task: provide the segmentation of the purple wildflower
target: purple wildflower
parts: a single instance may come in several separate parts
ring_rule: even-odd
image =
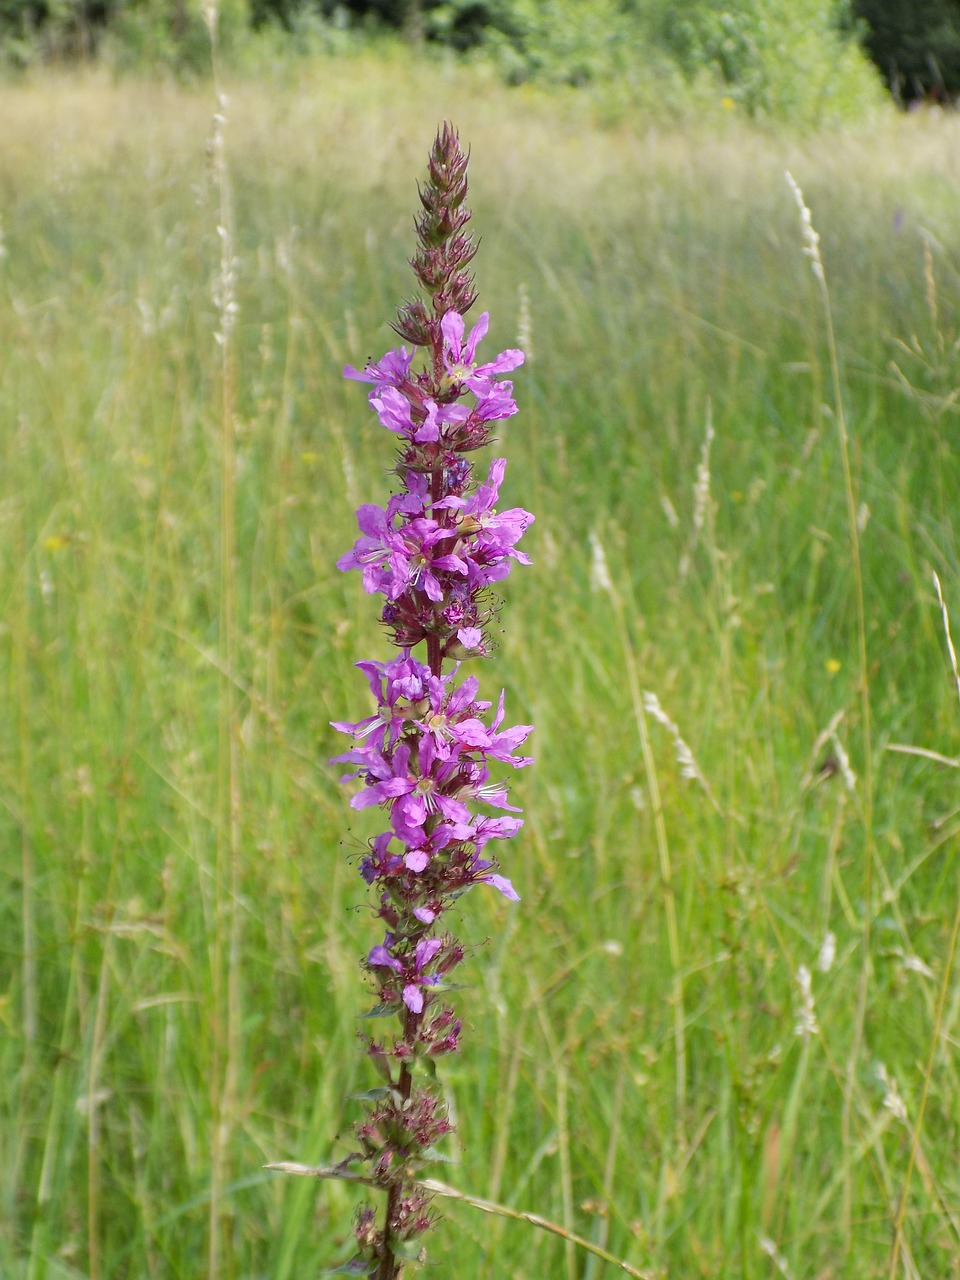
[[[417,713],[417,704],[429,696],[430,687],[437,683],[427,666],[406,655],[387,664],[363,660],[354,665],[366,672],[371,691],[378,702],[377,713],[355,723],[336,721],[331,723],[333,727],[356,738],[371,738],[370,745],[380,752],[385,744],[391,748]]]
[[[369,1039],[368,1052],[389,1089],[356,1130],[361,1149],[354,1158],[369,1162],[370,1178],[387,1193],[386,1217],[381,1231],[371,1210],[361,1210],[357,1226],[357,1273],[396,1280],[419,1235],[429,1226],[428,1200],[415,1181],[435,1141],[449,1130],[436,1090],[413,1079],[413,1061],[456,1051],[463,1024],[442,1002],[447,974],[464,960],[464,947],[441,929],[444,914],[463,892],[487,884],[512,902],[519,896],[485,846],[514,836],[522,825],[505,784],[491,771],[524,767],[532,761],[518,753],[533,728],[527,724],[504,727],[504,691],[495,704],[479,696],[479,678],[460,675],[460,660],[489,653],[486,628],[497,609],[488,587],[506,577],[513,563],[531,563],[517,545],[534,518],[522,508],[498,508],[506,462],[494,460],[484,481],[476,481],[469,455],[490,441],[492,425],[518,411],[507,375],[523,363],[523,352],[510,348],[483,364],[476,353],[490,326],[487,312],[467,332],[463,317],[477,296],[468,268],[476,249],[466,227],[466,158],[453,131],[446,125],[433,146],[417,229],[420,246],[411,264],[430,300],[404,303],[395,326],[405,341],[427,350],[422,369],[405,345],[358,369],[346,365],[345,377],[372,385],[367,399],[379,422],[396,439],[398,489],[383,506],[367,502],[357,512],[360,537],[336,563],[341,571],[359,569],[365,592],[385,596],[381,618],[401,653],[389,662],[359,661],[375,704],[371,715],[331,723],[354,741],[335,761],[355,767],[342,780],[361,784],[349,803],[354,810],[385,809],[390,827],[371,839],[360,862],[361,878],[377,892],[384,939],[370,949],[365,963],[380,996],[376,1013],[397,1012],[400,1030],[389,1040]],[[501,811],[497,816],[482,814],[478,805]]]
[[[375,394],[381,394],[387,388],[399,388],[408,384],[411,365],[413,361],[414,353],[402,348],[398,350],[388,352],[378,364],[368,363],[362,372],[349,365],[345,366],[343,373],[346,378],[358,381],[375,383]]]
[[[512,371],[524,362],[524,353],[517,349],[505,350],[490,363],[478,366],[474,364],[476,348],[487,332],[489,323],[489,314],[483,312],[464,343],[464,323],[461,315],[451,310],[440,320],[443,337],[443,364],[452,383],[469,388],[477,397],[484,398],[493,391],[494,374]]]

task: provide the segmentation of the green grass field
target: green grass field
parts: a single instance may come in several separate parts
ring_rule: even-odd
[[[515,782],[528,824],[503,859],[523,903],[477,892],[463,902],[465,1052],[442,1069],[459,1132],[443,1180],[586,1237],[650,1276],[816,1280],[960,1277],[960,978],[955,963],[960,815],[951,763],[890,749],[898,743],[956,756],[960,719],[932,571],[960,630],[957,433],[960,384],[960,121],[923,114],[806,140],[757,130],[725,116],[684,129],[637,119],[599,127],[586,96],[547,97],[438,64],[354,57],[231,88],[225,135],[239,257],[234,439],[225,430],[213,284],[220,261],[217,194],[207,158],[212,91],[56,77],[0,88],[0,599],[0,1275],[6,1280],[302,1280],[348,1256],[354,1190],[264,1173],[269,1160],[323,1162],[344,1156],[370,1074],[354,1037],[368,998],[357,964],[378,936],[355,865],[378,816],[354,814],[327,758],[345,747],[327,722],[366,714],[367,688],[352,662],[389,653],[358,578],[333,568],[355,537],[354,507],[383,498],[393,448],[340,368],[387,349],[395,304],[409,292],[416,187],[437,122],[452,118],[471,147],[478,280],[496,351],[529,329],[532,357],[514,379],[521,412],[500,434],[509,465],[506,500],[538,515],[525,544],[536,561],[506,585],[501,652],[478,672],[488,697],[505,685],[511,722],[533,720],[535,765]],[[557,1236],[454,1203],[432,1238],[430,1275],[490,1280],[601,1280],[624,1273]],[[820,233],[838,352],[839,404],[822,301],[784,169],[800,182]],[[800,966],[811,970],[817,1032],[798,1036]],[[699,776],[686,778],[674,741],[643,692],[653,693],[693,754]]]

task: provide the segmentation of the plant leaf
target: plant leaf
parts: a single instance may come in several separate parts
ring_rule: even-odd
[[[394,1005],[386,1003],[380,1003],[366,1013],[359,1015],[360,1019],[368,1019],[392,1016],[398,1013],[398,1008]]]
[[[373,1275],[374,1271],[369,1269],[369,1264],[358,1256],[334,1268],[320,1270],[320,1275],[339,1275],[366,1276]]]
[[[454,1163],[453,1157],[442,1152],[432,1145],[421,1149],[417,1154],[419,1159],[428,1162]]]
[[[416,1240],[397,1241],[391,1238],[389,1247],[394,1256],[409,1262],[422,1264],[426,1259],[426,1252],[422,1245]]]

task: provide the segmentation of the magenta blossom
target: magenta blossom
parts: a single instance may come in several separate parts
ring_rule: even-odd
[[[453,382],[468,388],[479,397],[484,397],[492,393],[493,375],[511,371],[523,363],[525,354],[519,349],[510,349],[501,353],[490,363],[477,366],[474,361],[477,346],[486,334],[489,323],[489,314],[485,312],[481,315],[464,343],[464,323],[461,315],[454,311],[449,311],[442,317],[441,326],[443,337],[443,363],[448,375]]]
[[[433,602],[444,600],[444,584],[437,576],[438,572],[468,575],[470,569],[462,556],[446,553],[438,554],[438,544],[450,541],[450,531],[431,518],[420,517],[395,525],[396,516],[404,514],[400,500],[391,500],[386,510],[368,503],[358,510],[358,523],[363,535],[355,544],[354,548],[339,559],[337,565],[339,569],[362,568],[364,589],[369,593],[383,592],[394,601],[410,588],[421,590]]]
[[[404,980],[402,995],[403,1002],[411,1012],[419,1014],[424,1008],[424,999],[420,987],[434,986],[441,980],[438,974],[426,972],[427,967],[444,945],[440,938],[420,938],[411,957],[407,957],[407,963],[402,962],[391,950],[394,940],[388,933],[383,944],[372,947],[367,962],[373,968],[387,968],[401,974]]]
[[[476,544],[488,552],[495,549],[501,553],[508,548],[520,563],[529,564],[529,558],[512,550],[534,519],[532,514],[521,508],[513,508],[500,512],[495,508],[507,463],[503,458],[492,461],[486,483],[480,484],[468,500],[449,498],[446,502],[459,507],[457,526],[461,535],[474,534]]]
[[[414,353],[401,348],[387,353],[377,365],[370,361],[362,372],[349,365],[345,366],[343,373],[347,379],[375,383],[375,394],[380,394],[386,388],[400,388],[408,383]]]
[[[426,398],[421,405],[413,403],[393,387],[386,387],[378,398],[372,395],[370,401],[382,425],[396,434],[418,443],[439,441],[442,426],[451,423],[462,424],[469,416],[469,411],[464,405],[440,405],[434,400]]]
[[[337,721],[331,722],[333,727],[356,738],[371,738],[370,745],[379,751],[386,745],[391,748],[418,713],[418,704],[430,697],[432,686],[440,686],[440,681],[431,675],[430,668],[406,654],[386,664],[372,661],[362,661],[354,664],[366,673],[371,690],[378,704],[377,713],[356,723]]]

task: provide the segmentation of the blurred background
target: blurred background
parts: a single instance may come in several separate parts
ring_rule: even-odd
[[[508,84],[536,81],[575,85],[617,80],[615,100],[661,102],[674,109],[720,85],[749,115],[811,120],[864,105],[878,76],[900,106],[920,101],[951,102],[960,87],[960,12],[954,0],[693,0],[679,4],[671,0],[225,0],[218,6],[221,43],[227,53],[248,63],[273,56],[347,49],[392,37],[493,65]],[[4,0],[0,8],[0,56],[9,70],[43,63],[74,64],[95,59],[121,70],[165,68],[181,77],[206,73],[208,63],[207,37],[200,8],[187,0]]]

